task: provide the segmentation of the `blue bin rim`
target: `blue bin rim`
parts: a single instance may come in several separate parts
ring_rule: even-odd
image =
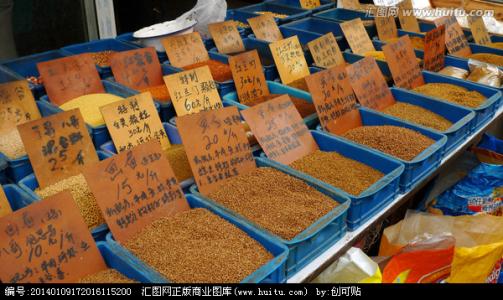
[[[280,27],[282,27],[290,29],[294,29],[300,31],[320,35],[324,35],[318,32],[308,31],[310,30],[296,28],[295,25],[300,24],[298,23],[312,22],[310,21],[326,23],[328,27],[328,25],[335,26],[340,28],[340,23],[335,21],[336,20],[331,20],[327,18],[318,18],[314,16],[309,16],[311,17],[308,17],[297,20],[280,25]],[[341,39],[345,37],[342,35],[334,35],[335,39]],[[329,10],[322,11],[315,14],[316,15],[323,13],[325,13],[330,11],[333,9],[329,9]]]
[[[324,14],[328,14],[332,12],[333,11],[339,11],[349,13],[347,12],[355,13],[359,13],[363,15],[367,15],[365,14],[367,13],[359,11],[344,8],[336,7],[334,8],[333,8],[326,10],[313,14],[313,17],[322,19],[331,20],[335,20],[334,18],[330,18],[322,15]],[[374,18],[370,16],[369,16],[365,19],[362,18],[362,21],[366,20],[370,20]],[[368,27],[373,25],[367,25],[364,27]]]

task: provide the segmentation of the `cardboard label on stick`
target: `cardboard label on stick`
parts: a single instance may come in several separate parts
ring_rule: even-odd
[[[375,22],[379,39],[379,40],[384,41],[399,37],[398,36],[398,32],[396,24],[394,17],[390,15],[391,16],[376,16],[375,18]]]
[[[419,86],[424,85],[424,81],[420,67],[415,55],[415,53],[410,39],[408,35],[406,35],[399,38],[396,42],[388,43],[382,47],[387,62],[396,86],[408,89],[412,89]]]
[[[68,101],[80,96],[95,93],[106,93],[102,83],[94,61],[90,53],[86,53],[57,59],[45,62],[37,63],[37,68],[44,82],[44,86],[50,101],[56,105],[61,105]]]
[[[2,267],[0,274],[0,280],[5,283],[75,283],[79,279],[106,269],[106,265],[84,221],[76,204],[69,191],[64,191],[55,195],[36,202],[22,209],[0,218],[0,263]]]
[[[87,128],[79,109],[74,109],[20,125],[19,124],[18,129],[29,158],[34,170],[35,175],[41,188],[45,187],[71,176],[79,174],[84,166],[98,162],[98,158],[93,144]]]
[[[491,39],[487,30],[486,26],[485,26],[483,18],[479,16],[478,17],[474,16],[470,17],[467,17],[470,25],[471,32],[476,43],[482,45],[486,45],[490,43],[491,43]]]
[[[155,48],[150,47],[148,48],[144,48],[118,52],[114,54],[111,59],[111,67],[115,80],[119,83],[136,90],[143,89],[152,86],[157,86],[163,84],[162,76],[163,76],[161,67]]]
[[[373,57],[366,57],[350,65],[346,69],[351,85],[359,102],[363,106],[368,107],[372,109],[381,110],[395,103],[395,101],[377,64]]]
[[[154,139],[160,142],[162,149],[166,149],[171,146],[156,109],[151,95],[148,92],[135,95],[124,100],[115,102],[102,107],[100,109],[117,151],[120,152],[131,149],[135,146],[139,145]]]
[[[121,242],[126,241],[154,221],[163,217],[167,217],[190,208],[180,188],[173,171],[158,141],[152,140],[89,167],[85,170],[84,175],[92,192],[115,239]]]
[[[270,44],[269,46],[281,79],[282,83],[287,84],[305,77],[310,74],[308,66],[301,46],[297,36],[293,36]]]
[[[360,18],[359,18],[341,23],[340,25],[346,39],[353,53],[362,55],[370,51],[375,51],[374,45],[373,45],[365,28]]]
[[[305,9],[313,9],[318,7],[322,4],[320,4],[320,0],[299,0],[300,2],[301,7]]]
[[[457,21],[455,16],[445,16],[434,20],[436,26],[445,25],[445,41],[446,47],[450,54],[455,56],[466,57],[472,53],[466,38],[463,31],[461,27]]]
[[[263,14],[263,15],[248,19],[247,20],[251,28],[257,39],[264,40],[270,42],[275,42],[283,39],[283,36],[274,18],[271,14]]]
[[[231,69],[236,90],[238,96],[239,102],[245,104],[252,100],[268,95],[269,95],[269,91],[257,49],[237,55],[229,56],[229,65]]]
[[[316,65],[320,67],[327,68],[332,67],[338,65],[345,64],[345,62],[342,54],[335,38],[332,32],[330,32],[322,36],[307,43],[312,56]]]
[[[209,24],[208,29],[214,41],[219,53],[230,54],[245,51],[245,48],[242,39],[240,35],[235,21],[229,20],[231,21],[227,21]]]
[[[177,118],[177,126],[184,145],[191,145],[185,149],[198,187],[200,192],[205,195],[218,188],[220,184],[233,177],[252,171],[256,166],[244,128],[241,122],[241,118],[236,107],[228,107],[215,110],[208,111]]]
[[[331,122],[340,118],[350,111],[357,109],[356,97],[354,93],[344,66],[338,66],[319,72],[318,72],[306,77],[306,82],[310,92],[321,124],[324,129],[328,129],[328,126]]]
[[[309,154],[318,149],[317,145],[309,130],[288,95],[283,95],[276,98],[247,109],[240,112],[264,151],[268,157],[273,160],[287,165]]]
[[[398,4],[398,16],[401,27],[403,30],[420,33],[420,29],[419,24],[416,17],[413,13],[413,5],[411,0],[404,0]]]
[[[12,208],[11,210],[10,204],[6,196],[2,186],[0,184],[0,218],[11,213],[12,213]]]
[[[203,66],[198,68],[170,75],[164,76],[164,81],[166,85],[176,112],[178,116],[180,116],[223,107],[220,97],[218,93],[216,84],[212,76],[208,66]]]
[[[435,72],[440,71],[444,67],[445,53],[445,27],[446,26],[442,25],[426,33],[424,41],[424,54],[423,69]]]
[[[170,64],[176,67],[181,68],[197,63],[209,60],[210,59],[199,32],[194,32],[186,34],[169,36],[161,41],[167,54]]]
[[[21,81],[16,81],[0,84],[0,134],[10,131],[16,128],[18,124],[21,124],[28,121],[39,119],[41,116],[30,89],[26,80],[19,80]]]

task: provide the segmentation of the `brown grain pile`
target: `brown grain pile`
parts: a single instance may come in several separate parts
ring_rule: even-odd
[[[111,59],[112,55],[116,53],[115,51],[111,50],[104,50],[106,51],[95,52],[91,53],[92,59],[94,60],[95,64],[101,67],[109,67],[111,64]]]
[[[303,118],[304,118],[317,112],[316,111],[314,104],[310,102],[300,98],[294,97],[289,95],[290,98],[295,107],[301,116]],[[270,94],[265,96],[263,96],[252,100],[246,101],[247,102],[242,104],[244,104],[251,107],[275,98],[281,96],[280,94]]]
[[[210,193],[208,197],[271,232],[287,240],[291,240],[338,205],[335,201],[298,179],[271,168],[257,168],[252,172],[229,179],[216,190]]]
[[[0,153],[2,153],[10,159],[17,159],[25,155],[26,155],[26,151],[18,130],[14,128],[8,132],[0,134]]]
[[[460,105],[472,108],[476,108],[483,104],[486,100],[485,96],[475,91],[470,91],[465,88],[451,84],[443,83],[430,83],[414,88],[413,91],[429,96],[437,98]]]
[[[238,283],[274,257],[261,245],[235,226],[205,209],[198,208],[182,212],[170,217],[157,220],[143,229],[140,233],[127,241],[125,245],[132,253],[159,272],[169,280],[178,283]]]
[[[64,190],[69,190],[81,213],[89,229],[92,229],[101,224],[106,223],[97,204],[95,197],[90,190],[85,178],[82,174],[78,175],[72,176],[58,182],[42,189],[38,188],[35,191],[36,194],[42,198],[42,199],[56,194]]]
[[[444,132],[452,126],[452,122],[441,116],[431,111],[419,106],[407,103],[401,102],[396,102],[395,104],[388,107],[383,110],[384,113],[388,114],[407,121],[427,127],[435,129],[439,131]]]
[[[124,284],[133,283],[137,283],[136,281],[128,278],[120,273],[114,269],[107,269],[97,273],[86,276],[80,279],[77,283],[83,283],[87,284],[96,283],[119,283]]]
[[[363,126],[351,129],[342,136],[357,143],[362,144],[399,158],[403,160],[410,161],[434,143],[435,141],[415,131],[406,128],[386,125],[387,126]]]
[[[468,58],[474,59],[501,67],[503,67],[503,56],[495,54],[487,53],[475,53],[470,55],[469,54]]]
[[[183,145],[181,144],[172,145],[172,146],[166,150],[166,155],[169,162],[178,181],[183,181],[193,177],[193,175],[187,155]]]
[[[343,156],[336,152],[326,152],[318,150],[296,161],[290,165],[293,168],[329,184],[341,189],[350,194],[357,196],[369,188],[373,184],[385,175],[377,170],[355,160]]]

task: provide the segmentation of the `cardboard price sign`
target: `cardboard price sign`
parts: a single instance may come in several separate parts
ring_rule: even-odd
[[[424,56],[423,69],[435,72],[440,71],[444,67],[445,53],[445,27],[446,26],[442,25],[426,33],[424,43]]]
[[[328,125],[335,120],[340,118],[350,111],[357,109],[356,97],[354,93],[344,66],[338,66],[319,72],[318,72],[306,77],[306,82],[310,92],[321,124],[323,128],[328,129]]]
[[[455,16],[445,16],[434,20],[436,26],[445,25],[445,41],[446,47],[450,54],[455,56],[466,57],[472,53],[466,38],[461,27],[457,21]]]
[[[360,4],[358,0],[341,0],[340,3],[341,3],[341,7],[347,9],[355,10],[359,10],[360,8]],[[340,2],[336,3],[339,4],[339,3]]]
[[[161,41],[164,47],[171,65],[180,68],[197,63],[209,60],[210,59],[199,32],[194,32],[186,34],[169,36]]]
[[[365,28],[360,18],[359,18],[344,22],[340,24],[342,30],[351,49],[353,53],[362,55],[370,51],[375,51],[374,45],[373,45]]]
[[[388,43],[382,48],[386,58],[386,62],[387,62],[396,86],[408,89],[412,89],[418,86],[424,85],[424,79],[411,42],[409,36],[406,35],[399,38],[396,42]]]
[[[482,17],[478,17],[472,16],[473,17],[468,17],[468,18],[470,25],[471,32],[476,43],[482,45],[486,45],[492,42]]]
[[[111,67],[115,80],[119,83],[136,90],[163,84],[162,75],[162,70],[155,48],[151,47],[147,48],[144,48],[114,53],[111,59]]]
[[[319,149],[309,130],[288,95],[283,95],[276,98],[247,109],[242,111],[241,113],[262,148],[269,158],[273,160],[287,165]]]
[[[121,242],[126,241],[154,221],[163,217],[167,217],[190,208],[180,188],[173,171],[158,141],[152,140],[89,167],[85,170],[84,175],[92,192],[115,239]]]
[[[10,204],[1,185],[0,186],[0,218],[11,213],[12,213],[12,208],[11,210]]]
[[[251,28],[257,39],[264,40],[270,42],[275,42],[283,39],[282,34],[274,18],[271,14],[263,14],[263,15],[248,19],[247,20]]]
[[[413,13],[413,5],[411,0],[404,0],[398,4],[398,16],[401,27],[403,30],[420,33],[420,28],[417,19]]]
[[[308,66],[301,46],[297,36],[292,36],[292,37],[271,43],[269,46],[281,79],[282,83],[287,84],[305,77],[310,74]]]
[[[79,279],[106,269],[105,263],[84,221],[76,204],[69,191],[64,191],[55,195],[36,202],[22,209],[0,218],[0,263],[2,267],[0,274],[0,280],[5,283],[74,283]]]
[[[358,109],[353,109],[348,112],[340,117],[328,123],[327,128],[328,132],[338,135],[341,135],[352,129],[362,126],[362,122],[360,112]]]
[[[45,62],[37,63],[37,68],[44,82],[44,86],[51,102],[59,106],[70,100],[80,96],[95,93],[106,93],[104,88],[94,61],[89,53],[60,58]]]
[[[73,109],[34,121],[28,122],[18,126],[19,132],[35,173],[38,182],[41,188],[45,187],[71,176],[79,174],[84,166],[98,162],[98,158],[87,128],[79,109]]]
[[[196,114],[188,115],[177,118],[177,126],[184,145],[192,145],[186,148],[186,152],[198,187],[200,192],[205,195],[218,188],[219,185],[231,178],[248,172],[256,168],[256,165],[243,126],[241,122],[241,118],[236,107],[227,107],[221,109],[203,112]]]
[[[160,142],[162,149],[166,149],[170,147],[170,143],[156,109],[151,95],[147,92],[132,96],[122,101],[118,101],[107,105],[100,108],[102,114],[115,146],[119,153],[154,139]]]
[[[17,125],[29,121],[39,119],[41,116],[30,89],[26,80],[19,80],[21,81],[16,81],[0,84],[0,134],[15,129]]]
[[[209,24],[208,29],[214,41],[219,53],[230,54],[245,51],[245,48],[242,39],[240,35],[235,21],[230,20],[222,22]]]
[[[376,16],[375,18],[375,22],[378,34],[379,40],[384,41],[399,37],[398,36],[398,32],[396,24],[394,17],[390,15],[391,16]]]
[[[234,83],[236,87],[238,98],[241,103],[245,104],[252,100],[256,99],[263,96],[269,95],[269,91],[259,56],[257,50],[246,52],[238,55],[230,56],[228,60],[232,72]]]
[[[330,32],[322,36],[307,43],[312,56],[316,65],[321,67],[326,68],[332,67],[338,65],[345,64],[345,62],[342,54],[335,38],[332,32]]]
[[[176,112],[178,116],[180,116],[223,107],[220,97],[218,93],[216,84],[212,76],[208,66],[203,66],[198,68],[170,75],[164,76],[164,81],[166,85]]]
[[[299,0],[300,2],[301,7],[305,9],[313,9],[318,7],[322,4],[320,4],[320,0]]]
[[[350,65],[346,68],[352,88],[355,93],[360,104],[371,109],[381,110],[395,103],[395,101],[377,64],[373,57],[366,57]]]

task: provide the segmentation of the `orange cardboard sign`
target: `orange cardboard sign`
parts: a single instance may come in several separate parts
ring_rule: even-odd
[[[164,81],[166,85],[176,112],[178,116],[180,116],[223,107],[217,88],[215,81],[214,81],[208,66],[203,66],[198,68],[170,75],[164,76]]]
[[[445,41],[446,47],[450,54],[455,56],[466,57],[472,53],[466,38],[461,27],[457,21],[455,16],[446,16],[434,20],[436,26],[445,25]]]
[[[300,2],[301,7],[305,9],[313,9],[318,7],[322,4],[320,4],[320,0],[299,0]]]
[[[390,15],[391,16],[376,16],[375,18],[375,22],[379,39],[379,40],[384,41],[399,37],[398,36],[398,32],[396,24],[394,17]]]
[[[320,67],[327,68],[332,67],[338,65],[345,64],[345,62],[342,54],[335,38],[332,32],[330,32],[312,41],[308,42],[308,47],[310,51],[316,65]]]
[[[16,81],[0,84],[0,134],[7,132],[16,128],[18,124],[21,124],[28,121],[39,119],[41,116],[30,89],[26,80],[19,80],[21,81]]]
[[[76,204],[69,191],[64,191],[55,195],[36,202],[26,207],[0,218],[0,263],[2,267],[0,271],[0,280],[4,283],[74,283],[79,279],[106,269],[105,263],[84,221]]]
[[[487,30],[486,26],[485,26],[483,18],[479,16],[478,17],[474,16],[470,17],[468,17],[468,18],[470,25],[471,32],[476,43],[482,45],[486,45],[490,43],[491,43],[491,39]]]
[[[340,65],[329,69],[318,72],[306,77],[306,82],[310,92],[321,124],[324,129],[327,129],[328,124],[344,116],[344,115],[357,108],[356,97],[354,93],[344,66]]]
[[[86,53],[57,59],[45,62],[37,63],[37,68],[44,82],[44,86],[50,101],[58,106],[63,104],[68,101],[80,96],[95,93],[106,93],[102,83],[94,61],[90,53]]]
[[[13,212],[12,211],[12,210],[9,202],[6,196],[2,186],[0,184],[0,218]]]
[[[345,114],[338,118],[328,123],[326,129],[331,133],[338,135],[342,135],[348,131],[355,128],[362,126],[362,122],[360,112],[358,109],[354,109]]]
[[[341,3],[341,7],[347,9],[355,10],[359,10],[361,5],[360,4],[358,0],[341,0],[340,3]],[[340,2],[336,3],[339,4],[339,3]]]
[[[367,52],[371,51],[375,51],[374,45],[373,45],[365,28],[360,18],[359,18],[341,23],[340,25],[346,39],[353,53],[363,55]]]
[[[388,43],[382,47],[388,65],[396,86],[401,88],[412,89],[419,86],[424,85],[424,79],[422,75],[421,69],[417,60],[415,54],[411,41],[408,35],[406,35],[401,37],[395,42]]]
[[[170,143],[156,109],[151,94],[147,92],[132,96],[124,100],[115,102],[101,107],[100,109],[115,146],[119,153],[126,150],[130,150],[135,146],[139,145],[154,139],[160,142],[162,149],[166,149],[170,147]]]
[[[232,20],[227,21],[209,24],[208,29],[214,41],[219,53],[230,54],[245,51],[245,48],[242,39],[238,30],[236,22]]]
[[[347,72],[350,80],[351,85],[359,102],[363,106],[368,107],[372,109],[381,110],[395,103],[395,101],[377,64],[373,57],[366,57],[346,67]]]
[[[294,36],[269,44],[270,49],[281,79],[282,83],[287,84],[305,77],[310,74],[308,66],[301,46],[297,36]]]
[[[239,101],[244,104],[248,103],[250,101],[263,96],[269,95],[269,91],[259,56],[257,50],[254,50],[237,55],[230,56],[228,60],[232,73],[235,86]]]
[[[200,192],[206,195],[219,187],[222,183],[231,178],[252,171],[256,166],[244,128],[241,122],[241,118],[236,107],[227,107],[219,109],[202,112],[197,114],[187,115],[177,118],[177,125],[181,139],[186,147],[186,151],[195,180]]]
[[[274,18],[271,14],[263,14],[263,15],[248,19],[247,20],[254,34],[257,39],[264,40],[269,42],[273,42],[278,41],[283,39],[282,34]]]
[[[273,99],[242,111],[241,113],[262,148],[268,157],[273,160],[287,165],[309,154],[318,149],[317,145],[308,128],[297,110],[288,95],[283,95]]]
[[[404,0],[398,4],[398,16],[401,27],[403,30],[420,33],[420,29],[419,24],[416,17],[413,13],[413,5],[411,0]]]
[[[151,47],[147,48],[143,48],[126,51],[117,52],[111,56],[111,67],[115,80],[119,83],[136,90],[143,89],[152,86],[157,86],[163,84],[161,67],[155,48]]]
[[[98,162],[98,158],[93,144],[87,128],[79,109],[74,109],[40,119],[19,125],[18,129],[29,158],[34,170],[35,175],[41,188],[45,187],[71,176],[79,174],[84,166]]]
[[[161,41],[164,47],[171,65],[180,68],[197,63],[209,60],[210,59],[199,32],[190,33],[181,35],[174,35],[167,37]]]
[[[163,217],[167,217],[190,208],[179,185],[169,162],[157,141],[152,140],[86,168],[84,175],[92,192],[115,239],[121,242],[126,241],[154,221]]]
[[[444,66],[445,52],[445,27],[446,26],[442,25],[426,33],[424,43],[424,56],[423,69],[436,72],[441,70]]]

